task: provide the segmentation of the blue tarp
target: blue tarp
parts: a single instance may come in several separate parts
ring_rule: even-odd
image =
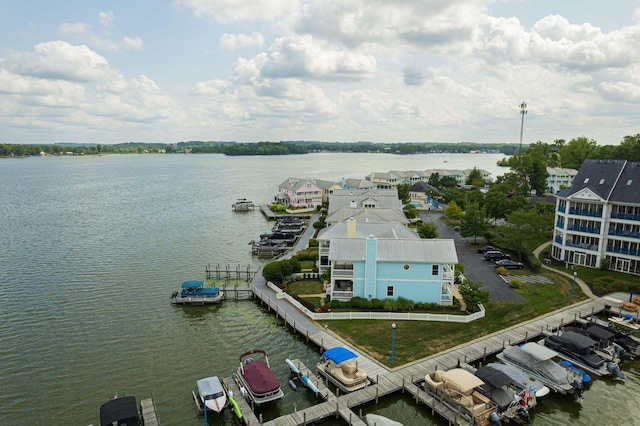
[[[204,281],[193,280],[191,281],[187,281],[183,282],[181,287],[184,289],[193,289],[201,287],[204,283]]]
[[[336,364],[339,364],[343,362],[357,357],[357,355],[351,351],[343,347],[335,347],[324,352],[322,356],[332,361]]]

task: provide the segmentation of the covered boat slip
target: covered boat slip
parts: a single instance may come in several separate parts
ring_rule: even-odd
[[[570,392],[574,391],[574,380],[582,380],[569,369],[562,366],[557,363],[559,356],[557,352],[546,347],[532,342],[528,342],[521,346],[513,346],[505,348],[503,352],[496,357],[502,361],[523,369],[538,378],[546,385],[557,392],[564,394]]]
[[[597,342],[590,338],[581,334],[572,331],[568,331],[558,335],[546,336],[543,340],[544,345],[554,350],[558,351],[560,357],[572,362],[590,373],[600,376],[612,375],[611,368],[613,366],[607,367],[606,360],[593,351]]]
[[[351,361],[358,357],[355,353],[343,347],[335,347],[324,352],[320,363],[318,367],[319,372],[326,376],[334,385],[344,392],[351,392],[364,387],[370,383],[366,372],[359,368],[356,363]]]
[[[270,369],[265,351],[261,350],[254,350],[242,354],[239,358],[240,360],[240,366],[238,369],[238,376],[245,386],[250,398],[257,404],[273,401],[281,398],[284,394],[280,387],[280,383],[275,375]],[[265,358],[255,360],[248,357],[254,354],[262,354]]]

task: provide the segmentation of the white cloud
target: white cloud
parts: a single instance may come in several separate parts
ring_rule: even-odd
[[[85,45],[75,46],[63,41],[54,41],[50,42],[37,44],[32,52],[10,53],[6,60],[5,66],[12,72],[28,76],[57,80],[63,80],[84,82],[106,80],[113,76],[106,59],[94,52]]]
[[[81,42],[110,51],[118,51],[122,49],[140,51],[144,51],[145,47],[144,41],[140,37],[134,38],[124,36],[119,40],[104,36],[93,32],[89,24],[82,22],[76,22],[74,23],[62,23],[58,29],[61,35],[74,37]],[[107,27],[112,25],[105,25],[101,22],[103,26]],[[106,22],[113,22],[108,20]]]
[[[232,51],[246,47],[261,47],[264,43],[264,38],[262,34],[258,32],[253,32],[248,35],[243,33],[237,34],[230,34],[226,33],[221,36],[220,41],[220,49]]]
[[[234,21],[257,20],[273,20],[287,15],[300,8],[300,0],[175,0],[178,5],[192,10],[195,15],[201,17],[211,17],[221,22]]]
[[[114,15],[115,14],[111,11],[103,11],[98,14],[98,21],[102,26],[106,28],[110,28],[113,27]]]

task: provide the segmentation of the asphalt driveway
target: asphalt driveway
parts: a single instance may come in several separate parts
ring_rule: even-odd
[[[491,300],[512,301],[521,301],[523,299],[501,279],[495,271],[494,262],[489,262],[484,260],[482,255],[477,253],[466,246],[465,241],[474,239],[472,238],[463,238],[450,227],[446,225],[440,220],[443,214],[440,212],[431,212],[427,213],[420,213],[420,217],[424,223],[432,223],[437,226],[438,238],[453,239],[454,241],[459,261],[465,265],[465,270],[464,274],[467,279],[483,283],[483,289],[489,292]]]

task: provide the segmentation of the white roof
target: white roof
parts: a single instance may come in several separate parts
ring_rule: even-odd
[[[377,242],[377,253],[376,260],[382,262],[402,262],[444,264],[454,264],[458,262],[454,241],[450,239],[391,239],[379,238]],[[335,238],[330,240],[329,259],[339,261],[356,261],[365,259],[367,238]]]
[[[532,342],[528,342],[521,346],[521,349],[525,352],[533,356],[538,360],[544,360],[551,359],[557,356],[558,354],[557,352],[542,345]]]

